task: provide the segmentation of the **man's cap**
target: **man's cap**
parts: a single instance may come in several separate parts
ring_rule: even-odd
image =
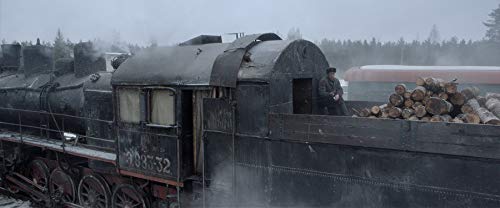
[[[326,73],[328,73],[332,72],[336,73],[336,71],[337,69],[333,67],[328,68],[326,69]]]

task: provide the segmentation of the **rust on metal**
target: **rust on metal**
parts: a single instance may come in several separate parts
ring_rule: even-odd
[[[178,182],[171,180],[164,179],[156,177],[149,176],[142,174],[129,171],[125,170],[119,170],[119,173],[125,175],[143,179],[149,180],[157,182],[166,184],[180,187],[184,187],[184,183],[182,182]]]

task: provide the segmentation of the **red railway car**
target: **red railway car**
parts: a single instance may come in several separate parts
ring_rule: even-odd
[[[344,78],[348,83],[348,88],[349,100],[377,101],[384,102],[387,100],[387,95],[393,91],[393,86],[398,83],[405,83],[410,89],[415,87],[415,80],[419,77],[432,77],[441,78],[444,80],[451,80],[456,79],[460,84],[460,88],[468,86],[478,86],[483,92],[500,92],[500,67],[494,66],[415,66],[393,65],[369,65],[360,67],[353,67],[346,72]]]

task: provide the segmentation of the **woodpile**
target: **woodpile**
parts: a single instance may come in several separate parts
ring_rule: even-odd
[[[480,96],[480,89],[476,87],[466,87],[459,92],[457,80],[445,81],[442,79],[430,77],[421,77],[416,80],[416,88],[410,89],[404,84],[399,84],[394,87],[394,93],[389,96],[387,104],[359,110],[356,110],[356,116],[362,117],[379,118],[402,119],[415,121],[436,122],[447,122],[460,123],[483,124],[500,125],[500,93],[486,93],[486,96]]]

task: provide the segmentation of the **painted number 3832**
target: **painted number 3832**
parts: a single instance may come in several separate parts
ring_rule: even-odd
[[[125,153],[125,160],[126,164],[130,167],[133,167],[138,169],[154,171],[160,173],[170,174],[171,173],[170,166],[171,168],[171,163],[169,159],[167,158],[161,157],[145,154],[139,154],[139,152],[135,149],[128,149]]]

